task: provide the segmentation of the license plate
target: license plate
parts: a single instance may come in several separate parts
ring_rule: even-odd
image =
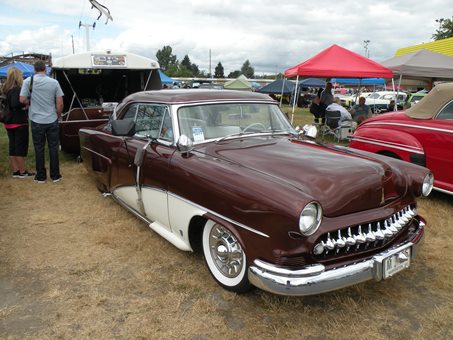
[[[404,269],[410,267],[411,249],[410,247],[403,250],[384,259],[383,264],[383,278],[385,279],[390,277]]]

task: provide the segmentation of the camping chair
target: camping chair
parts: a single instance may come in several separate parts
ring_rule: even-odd
[[[323,140],[325,135],[332,135],[336,138],[339,138],[339,132],[340,128],[339,126],[339,122],[341,118],[341,114],[340,111],[330,111],[326,110],[325,113],[325,123],[322,127],[322,138]]]

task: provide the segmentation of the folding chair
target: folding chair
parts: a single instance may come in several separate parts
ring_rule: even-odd
[[[322,138],[323,140],[325,135],[332,135],[336,138],[338,138],[340,126],[339,128],[339,122],[341,118],[341,114],[340,111],[330,111],[326,110],[325,113],[325,123],[322,127]]]

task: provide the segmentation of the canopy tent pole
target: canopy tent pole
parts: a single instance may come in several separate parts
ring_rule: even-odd
[[[86,119],[89,120],[89,119],[82,105],[82,104],[79,99],[71,83],[69,80],[68,76],[67,76],[65,71],[62,72],[66,79],[73,93],[79,104],[81,109],[84,114]],[[69,115],[72,108],[73,101],[72,99],[70,110],[67,112],[68,116],[67,120],[69,120]]]
[[[282,106],[283,94],[284,88],[286,77],[283,78],[281,93],[280,100],[280,105],[279,103],[280,108]]]
[[[401,85],[402,78],[402,74],[400,74],[398,85],[398,86],[396,94],[395,102],[394,111],[397,111],[398,99],[399,90]]]
[[[296,97],[298,90],[299,75],[297,75],[296,80],[296,84],[294,94],[293,106],[292,109],[291,124],[293,124],[294,116],[295,107]]]

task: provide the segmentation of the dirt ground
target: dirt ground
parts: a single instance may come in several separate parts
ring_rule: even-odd
[[[36,184],[29,179],[0,178],[0,339],[68,338],[219,339],[235,338],[316,339],[360,338],[381,339],[453,339],[453,327],[453,197],[434,193],[429,199],[420,200],[419,209],[428,221],[425,242],[411,268],[384,282],[370,282],[332,293],[309,297],[281,297],[257,290],[242,296],[226,292],[211,279],[201,256],[179,251],[110,199],[101,196],[81,164],[66,161],[62,168],[64,178],[61,183]]]

